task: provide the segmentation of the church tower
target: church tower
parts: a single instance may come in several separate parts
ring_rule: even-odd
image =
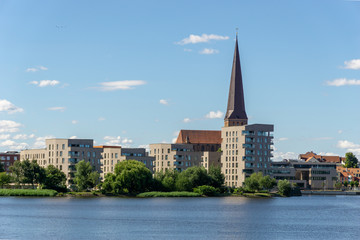
[[[248,121],[247,115],[245,109],[244,95],[243,88],[241,68],[240,63],[240,59],[238,47],[238,37],[236,34],[236,40],[233,61],[231,77],[228,99],[227,111],[225,115],[224,124],[225,127],[234,126],[240,126],[247,125]]]

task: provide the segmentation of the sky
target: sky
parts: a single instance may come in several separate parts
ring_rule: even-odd
[[[0,5],[0,151],[43,148],[45,138],[81,138],[94,139],[97,145],[119,145],[127,147],[145,147],[150,143],[172,142],[180,129],[219,130],[223,127],[229,88],[236,29],[238,28],[239,46],[244,88],[246,110],[250,123],[274,124],[274,161],[286,158],[297,158],[298,154],[310,151],[326,155],[343,155],[351,150],[360,158],[360,1],[328,0],[304,0],[300,1],[280,0],[172,1],[155,1],[27,0],[1,0]]]

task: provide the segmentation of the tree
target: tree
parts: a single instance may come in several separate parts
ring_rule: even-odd
[[[340,190],[342,186],[342,183],[340,182],[336,182],[335,185],[335,189]]]
[[[262,173],[260,172],[256,173],[254,173],[249,176],[251,177],[247,177],[245,180],[245,185],[246,189],[252,191],[256,191],[260,190],[261,186],[260,185],[260,181],[263,177]]]
[[[31,184],[33,188],[35,183],[36,184],[41,184],[44,182],[45,178],[45,169],[41,167],[38,165],[36,160],[31,161],[27,159],[28,160],[20,161],[15,161],[13,165],[10,168],[11,174],[13,177],[15,183],[20,184],[27,184],[25,183]]]
[[[342,184],[347,188],[349,184],[349,183],[350,182],[346,181]]]
[[[355,181],[351,181],[350,184],[350,185],[352,189],[355,185]]]
[[[49,165],[45,170],[45,176],[46,176],[43,184],[43,188],[49,189],[53,189],[57,191],[66,191],[66,175],[62,171],[58,169],[54,166],[53,165]]]
[[[18,185],[19,185],[24,182],[23,181],[24,176],[23,175],[23,171],[21,162],[18,160],[19,161],[15,161],[12,166],[10,166],[11,175],[13,179],[14,182]]]
[[[161,171],[162,172],[156,172],[154,178],[155,182],[160,182],[160,186],[159,190],[164,191],[175,191],[176,183],[179,172],[175,170],[165,170],[165,172]]]
[[[193,191],[193,188],[204,185],[209,185],[212,183],[212,179],[208,174],[205,168],[203,167],[194,166],[194,167],[187,168],[186,170],[180,173],[177,179],[176,184],[176,189],[179,191]]]
[[[85,160],[82,160],[75,165],[76,169],[75,177],[74,181],[79,191],[86,191],[91,188],[95,187],[98,182],[98,178],[97,180],[96,177],[99,178],[99,175],[93,172],[92,166],[91,166],[90,162],[85,162]]]
[[[209,175],[211,179],[211,183],[210,185],[216,188],[219,188],[223,186],[225,180],[225,176],[224,175],[221,171],[221,168],[219,167],[215,167],[211,166],[209,169],[208,175]]]
[[[285,179],[286,180],[279,180],[277,186],[280,194],[286,196],[290,196],[291,192],[291,185],[289,181]]]
[[[276,186],[276,181],[275,179],[270,177],[271,176],[265,176],[261,178],[259,184],[260,182],[260,188],[266,189],[267,190],[271,190],[272,188]]]
[[[10,183],[11,178],[10,175],[9,175],[5,172],[0,172],[0,187],[3,188],[3,186],[9,183]]]
[[[345,165],[343,165],[347,168],[356,168],[358,167],[357,163],[358,165],[358,160],[355,155],[351,152],[349,152],[345,154]]]
[[[355,186],[358,187],[359,186],[359,182],[358,181],[354,181]]]

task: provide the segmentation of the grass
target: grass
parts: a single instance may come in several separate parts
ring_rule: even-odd
[[[187,191],[182,192],[178,192],[174,191],[176,192],[146,192],[138,194],[137,197],[145,197],[143,198],[150,197],[201,197],[201,195],[197,193],[191,192],[185,192]]]
[[[42,196],[40,197],[47,196],[52,197],[56,195],[57,195],[57,191],[53,190],[45,189],[0,189],[0,196]]]
[[[268,198],[273,196],[269,193],[244,193],[243,196],[248,197],[259,197],[259,198],[263,197]]]

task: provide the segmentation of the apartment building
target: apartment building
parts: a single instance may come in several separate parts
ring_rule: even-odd
[[[3,165],[5,172],[9,172],[10,165],[11,167],[15,161],[20,159],[20,153],[16,151],[8,151],[6,152],[0,152],[0,163]]]
[[[338,164],[334,163],[321,162],[314,158],[313,158],[306,161],[300,160],[284,160],[280,162],[272,162],[271,176],[278,180],[286,179],[292,182],[297,184],[300,188],[305,189],[334,189],[336,183],[339,179],[338,174],[336,170]]]
[[[46,139],[46,149],[37,149],[25,150],[21,151],[20,155],[20,159],[23,160],[29,159],[30,160],[37,160],[37,162],[40,166],[45,167],[49,165],[53,165],[62,171],[66,174],[68,180],[68,184],[72,184],[75,175],[76,170],[75,166],[79,161],[84,160],[91,163],[94,171],[101,172],[101,149],[93,148],[93,139]]]

